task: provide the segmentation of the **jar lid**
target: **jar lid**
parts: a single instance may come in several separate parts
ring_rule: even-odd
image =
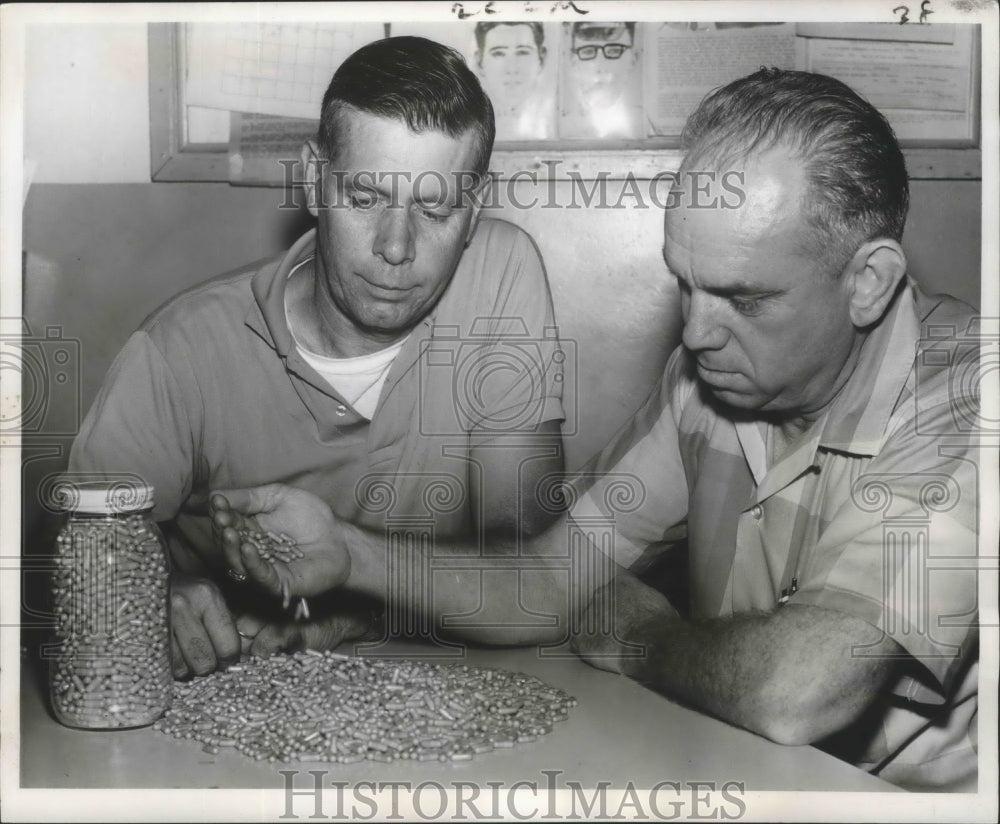
[[[154,501],[154,487],[134,480],[119,480],[74,482],[66,479],[58,484],[53,491],[53,498],[62,510],[92,514],[116,514],[142,511],[152,508]]]

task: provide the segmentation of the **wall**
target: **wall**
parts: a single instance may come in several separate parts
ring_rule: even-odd
[[[34,180],[38,182],[79,183],[150,182],[147,26],[143,24],[94,25],[38,24],[27,26],[25,97],[25,158],[36,164]]]
[[[72,431],[74,416],[86,410],[114,354],[147,313],[172,294],[200,280],[284,248],[308,223],[305,213],[277,209],[283,195],[276,190],[231,187],[225,184],[149,184],[148,113],[145,25],[99,27],[50,26],[29,31],[24,155],[37,163],[35,183],[28,196],[24,213],[25,313],[35,337],[58,325],[65,337],[80,341],[79,401],[48,410],[49,431]],[[568,386],[567,458],[571,467],[578,466],[614,432],[647,395],[678,335],[676,292],[661,260],[661,213],[655,208],[519,210],[505,204],[497,213],[527,229],[536,239],[546,261],[562,335],[576,349],[576,382]],[[978,181],[915,181],[905,244],[914,275],[934,291],[948,291],[978,306],[981,186]],[[33,489],[40,477],[61,467],[69,438],[56,439],[57,454],[28,463],[25,489]],[[102,105],[96,91],[110,89],[113,105]],[[532,200],[526,183],[516,192],[520,203]],[[570,202],[564,182],[556,202]]]

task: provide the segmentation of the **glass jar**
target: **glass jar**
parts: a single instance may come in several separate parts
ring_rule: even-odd
[[[54,643],[46,646],[51,704],[56,718],[67,726],[91,729],[115,729],[150,725],[167,710],[172,696],[168,599],[168,555],[163,535],[149,516],[153,507],[153,488],[145,484],[109,481],[62,484],[56,496],[68,516],[57,538],[52,588],[55,629]]]

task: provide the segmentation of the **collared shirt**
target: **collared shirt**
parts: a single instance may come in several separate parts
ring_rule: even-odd
[[[750,417],[738,420],[699,385],[692,359],[682,347],[672,355],[661,382],[639,413],[588,466],[578,481],[574,519],[613,519],[615,560],[640,571],[671,541],[688,537],[692,618],[701,619],[776,609],[781,601],[824,607],[862,618],[895,640],[922,668],[899,678],[878,725],[868,720],[867,741],[852,740],[851,760],[907,787],[953,787],[975,779],[976,627],[977,478],[975,382],[960,378],[978,352],[978,341],[968,338],[972,310],[947,297],[926,298],[909,282],[901,290],[883,321],[868,335],[848,384],[804,437],[774,463],[768,463],[768,424]]]
[[[460,535],[472,528],[471,511],[465,486],[469,471],[469,431],[513,431],[562,418],[560,357],[549,289],[535,245],[523,231],[504,221],[482,219],[445,293],[431,313],[414,328],[389,371],[371,422],[360,415],[301,357],[288,328],[284,305],[287,276],[295,265],[315,252],[315,231],[305,234],[283,257],[250,266],[186,291],[152,314],[118,354],[74,444],[70,459],[70,472],[132,473],[155,487],[157,521],[173,520],[191,545],[210,556],[213,543],[204,507],[210,490],[282,482],[306,489],[326,500],[338,517],[380,531],[390,517],[431,519],[438,535]]]

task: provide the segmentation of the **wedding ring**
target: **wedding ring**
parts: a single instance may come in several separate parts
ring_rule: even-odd
[[[226,571],[229,577],[238,583],[244,583],[247,579],[247,575],[243,573],[238,572],[231,568]]]

